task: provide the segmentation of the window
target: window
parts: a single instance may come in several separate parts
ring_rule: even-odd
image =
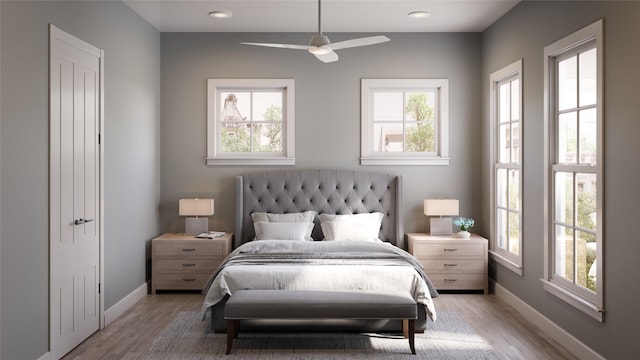
[[[549,203],[546,222],[546,256],[544,285],[545,289],[598,320],[603,321],[603,238],[602,234],[603,164],[602,130],[603,126],[603,90],[603,49],[602,20],[591,25],[550,45],[545,48],[545,125],[548,132],[547,157],[547,182],[545,190]]]
[[[208,79],[208,134],[207,165],[294,165],[294,79]]]
[[[361,165],[448,165],[448,79],[362,79],[361,148]]]
[[[522,60],[519,60],[491,74],[490,79],[491,118],[492,126],[491,140],[492,176],[491,248],[490,252],[492,259],[522,276],[522,145],[521,141],[522,137]]]

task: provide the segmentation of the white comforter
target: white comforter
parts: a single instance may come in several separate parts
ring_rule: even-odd
[[[427,313],[432,320],[436,320],[436,313],[432,298],[437,294],[424,274],[418,262],[406,252],[388,243],[358,242],[261,240],[244,244],[233,251],[209,281],[204,291],[206,295],[203,306],[203,312],[221,300],[227,295],[232,295],[235,290],[246,289],[326,290],[370,290],[392,293],[407,290],[414,298],[417,303],[425,305]]]

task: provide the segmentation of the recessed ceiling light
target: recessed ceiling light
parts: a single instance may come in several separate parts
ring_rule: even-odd
[[[427,11],[413,11],[408,14],[409,17],[415,19],[427,18],[431,16],[431,13]]]
[[[210,16],[214,18],[228,18],[232,17],[232,12],[227,10],[216,10],[218,11],[213,11],[209,13],[209,17]]]

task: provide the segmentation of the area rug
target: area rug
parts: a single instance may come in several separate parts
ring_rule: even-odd
[[[436,322],[429,322],[425,334],[417,334],[415,339],[416,355],[411,354],[407,340],[400,335],[366,333],[240,333],[239,338],[235,340],[231,355],[226,355],[226,334],[214,334],[209,327],[209,321],[201,321],[202,317],[201,312],[181,312],[176,318],[153,342],[138,359],[145,360],[209,360],[213,359],[242,360],[344,359],[355,360],[451,359],[488,360],[497,358],[489,344],[473,330],[456,311],[440,311]]]

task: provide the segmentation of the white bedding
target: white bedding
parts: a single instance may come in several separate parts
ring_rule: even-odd
[[[203,306],[203,311],[222,300],[227,295],[232,295],[234,291],[242,289],[328,290],[372,290],[392,293],[400,291],[407,291],[412,294],[416,302],[425,306],[427,313],[432,320],[436,320],[436,313],[431,294],[438,295],[428,284],[428,279],[423,278],[424,273],[415,259],[404,251],[388,243],[358,242],[337,242],[270,240],[261,240],[243,244],[232,252],[209,282],[210,286],[205,289],[206,295]],[[285,263],[280,260],[281,256],[288,258]],[[317,259],[314,254],[322,254]]]

